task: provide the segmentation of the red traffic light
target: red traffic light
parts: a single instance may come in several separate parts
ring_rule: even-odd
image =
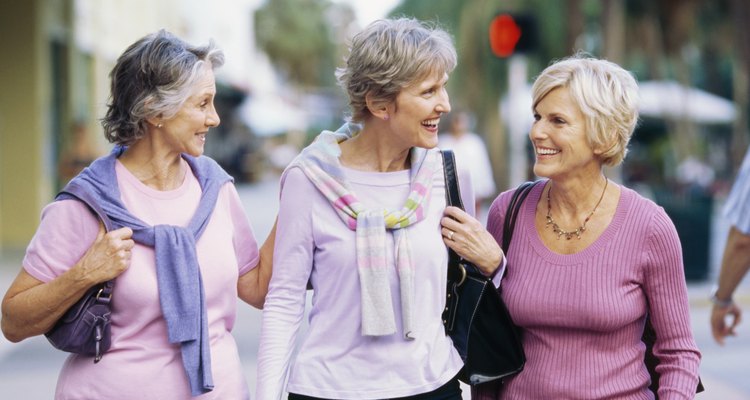
[[[507,57],[512,55],[521,36],[521,29],[510,14],[500,14],[493,19],[490,25],[489,36],[491,49],[494,54],[499,57]]]

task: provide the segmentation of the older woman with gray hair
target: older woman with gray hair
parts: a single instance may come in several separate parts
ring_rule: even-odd
[[[213,101],[217,91],[213,70],[223,64],[223,53],[212,44],[196,48],[163,30],[137,40],[119,58],[111,73],[111,98],[103,124],[106,138],[116,145],[110,154],[97,160],[75,177],[43,211],[37,231],[28,247],[21,271],[3,298],[2,331],[13,343],[46,332],[91,286],[114,279],[111,320],[111,347],[98,364],[82,354],[71,354],[64,363],[55,394],[55,399],[185,399],[201,395],[201,399],[248,399],[249,393],[232,333],[238,297],[260,309],[263,303],[270,275],[273,231],[260,250],[231,178],[214,161],[202,155],[209,131],[220,123]]]
[[[441,315],[444,308],[448,259],[438,224],[446,207],[442,159],[437,148],[439,118],[451,110],[445,82],[456,64],[456,54],[450,36],[443,30],[412,19],[377,20],[353,37],[345,66],[336,71],[339,82],[348,95],[352,119],[335,132],[325,131],[291,163],[282,175],[278,232],[274,258],[274,271],[264,307],[257,380],[257,400],[279,400],[288,391],[290,399],[328,398],[333,399],[461,399],[461,390],[456,377],[463,363],[444,330]],[[294,349],[305,307],[308,284],[313,290],[308,329],[294,360]],[[471,187],[467,183],[465,204],[474,205]],[[487,246],[496,246],[493,238],[487,234]]]
[[[658,399],[689,399],[695,397],[700,354],[693,339],[679,237],[671,220],[662,208],[628,188],[608,180],[602,167],[621,164],[638,118],[638,86],[632,75],[616,64],[580,54],[551,64],[537,77],[532,89],[534,122],[529,134],[536,156],[533,172],[539,177],[519,209],[507,259],[507,273],[501,282],[502,296],[516,324],[520,327],[527,362],[523,371],[502,383],[476,387],[474,399],[654,399],[644,358],[646,347],[641,337],[648,317],[657,335],[653,351],[659,363]],[[453,248],[471,261],[477,256],[465,251],[463,244],[477,224],[458,209],[448,208],[443,229],[455,230]],[[503,192],[489,209],[487,227],[498,242],[502,242],[506,210],[515,190]]]

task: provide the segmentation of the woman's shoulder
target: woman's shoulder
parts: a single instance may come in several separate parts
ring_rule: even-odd
[[[673,221],[664,208],[653,200],[642,195],[633,189],[625,186],[621,186],[621,196],[617,211],[622,219],[622,223],[630,226],[638,231],[646,237],[660,237],[664,235],[669,236],[677,235]]]
[[[638,215],[642,215],[647,218],[652,218],[655,216],[666,216],[666,212],[662,206],[658,204],[652,199],[648,198],[631,188],[623,185],[620,185],[621,192],[619,209],[633,210],[632,217],[637,218]]]
[[[62,273],[76,262],[85,252],[97,236],[99,229],[98,220],[85,204],[77,200],[68,199],[51,202],[43,209],[40,223],[27,248],[23,263],[25,270],[37,279],[48,281]]]
[[[524,186],[531,185],[529,193],[530,194],[534,191],[542,190],[546,181],[547,180],[539,180],[535,181],[528,181],[523,183],[518,186],[508,189],[500,193],[492,202],[490,208],[490,213],[494,212],[499,213],[504,216],[507,208],[516,192]]]
[[[217,179],[221,181],[234,180],[231,176],[217,161],[210,157],[205,155],[202,155],[198,157],[193,157],[187,154],[183,154],[183,158],[189,163],[194,170],[192,174],[196,173],[195,168],[208,179]]]
[[[537,181],[533,181],[525,182],[519,186],[508,189],[502,192],[495,198],[491,204],[488,212],[487,223],[488,230],[491,232],[499,232],[502,228],[505,217],[509,206],[515,194],[524,186],[530,184],[529,191],[524,200],[522,205],[528,203],[530,199],[534,197],[532,193],[541,191],[543,189],[545,180],[539,180]]]
[[[279,183],[281,188],[283,189],[287,187],[294,187],[298,185],[312,185],[312,182],[299,164],[290,164],[282,173],[279,179]]]
[[[83,224],[83,225],[90,224],[96,225],[97,220],[93,212],[84,202],[74,199],[62,199],[51,202],[42,209],[41,216],[41,221],[40,228],[45,228],[53,226],[63,226],[68,227]]]
[[[298,165],[289,165],[282,173],[279,179],[279,196],[286,199],[299,198],[304,199],[303,204],[311,205],[319,197],[315,194],[319,191],[312,180],[302,168]]]

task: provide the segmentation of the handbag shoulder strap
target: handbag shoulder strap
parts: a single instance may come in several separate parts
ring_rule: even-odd
[[[460,192],[460,188],[457,176],[455,156],[452,150],[441,150],[443,157],[444,174],[446,190],[446,202],[448,206],[454,206],[464,210]]]
[[[507,254],[510,243],[515,226],[517,217],[522,204],[536,182],[528,181],[518,186],[513,195],[507,209],[505,216],[503,228],[503,237],[501,247],[504,253]]]
[[[503,238],[501,247],[504,253],[507,254],[518,213],[522,204],[536,182],[528,181],[521,184],[514,193],[509,204],[505,217],[503,231]],[[453,206],[464,209],[460,193],[460,188],[457,176],[455,156],[452,150],[441,150],[443,158],[444,175],[446,190],[446,202],[448,206]],[[449,247],[449,256],[453,261],[461,258]]]
[[[464,210],[464,208],[460,193],[460,188],[457,176],[455,156],[452,150],[440,150],[443,157],[443,165],[446,193],[446,206],[454,206]],[[461,259],[459,255],[448,246],[449,259],[451,263],[459,262]]]

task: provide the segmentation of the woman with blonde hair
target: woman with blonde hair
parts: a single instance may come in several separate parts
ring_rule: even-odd
[[[647,348],[641,338],[648,318],[657,334],[653,351],[660,364],[656,370],[660,374],[658,394],[659,399],[687,399],[695,397],[700,356],[692,334],[680,241],[673,224],[664,209],[630,189],[607,179],[602,168],[621,164],[638,118],[638,87],[633,75],[614,63],[581,55],[554,62],[539,75],[533,84],[533,125],[529,134],[536,156],[534,174],[544,178],[536,182],[519,211],[507,257],[507,273],[500,284],[503,299],[522,334],[522,341],[527,360],[524,370],[501,384],[478,385],[473,396],[479,399],[654,399],[644,358]],[[465,222],[472,220],[459,210],[449,207],[446,213],[459,221],[443,218],[443,228],[455,232],[456,251],[473,262],[475,256],[465,252],[460,242],[474,233]],[[487,230],[501,243],[506,210],[515,190],[503,192],[489,209]]]

